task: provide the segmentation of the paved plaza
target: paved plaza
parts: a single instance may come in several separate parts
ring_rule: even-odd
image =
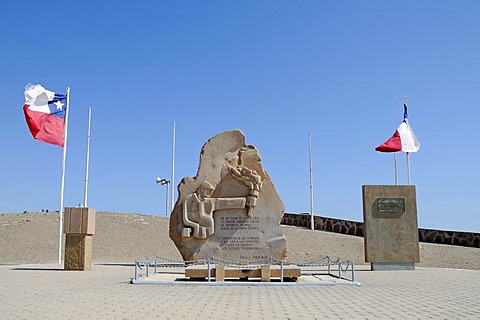
[[[478,319],[480,315],[480,270],[470,270],[427,268],[417,268],[413,271],[369,271],[367,265],[357,266],[356,279],[362,285],[290,286],[216,286],[194,285],[134,285],[129,283],[134,274],[134,265],[95,264],[90,272],[64,271],[57,265],[0,265],[0,279],[2,286],[0,293],[0,313],[2,319],[143,319],[147,318],[172,319],[386,319]]]

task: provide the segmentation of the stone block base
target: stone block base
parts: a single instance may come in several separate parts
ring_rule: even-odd
[[[379,271],[398,270],[415,270],[415,263],[387,263],[377,262],[375,263],[371,263],[371,270],[374,271]]]
[[[281,275],[280,266],[275,265],[258,268],[226,268],[220,265],[210,268],[210,277],[215,279],[217,281],[223,281],[227,278],[232,278],[236,279],[247,280],[250,278],[260,278],[262,282],[269,282],[273,278],[280,279]],[[185,268],[185,277],[192,279],[204,279],[208,277],[208,268],[205,266],[194,266]],[[301,269],[296,266],[290,265],[288,266],[284,266],[283,271],[283,275],[284,281],[296,281],[301,275]]]
[[[90,235],[66,234],[65,249],[64,266],[64,270],[77,270],[82,271],[87,270],[87,271],[91,270],[92,250],[92,236]]]
[[[364,227],[364,239],[365,261],[378,264],[378,265],[388,263],[392,266],[411,265],[420,261],[416,199],[416,190],[414,185],[386,185],[370,186],[362,185],[363,205]]]

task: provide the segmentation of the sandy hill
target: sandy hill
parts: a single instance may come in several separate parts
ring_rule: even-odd
[[[162,217],[138,214],[129,214],[109,212],[97,212],[96,225],[96,233],[93,237],[93,262],[98,263],[131,263],[136,259],[143,260],[147,257],[159,256],[176,259],[182,259],[172,241],[168,238],[168,219]],[[26,213],[22,214],[0,214],[0,264],[54,263],[58,260],[59,213]],[[294,261],[311,261],[328,255],[333,258],[351,259],[357,264],[365,264],[363,248],[363,238],[301,228],[289,226],[283,226],[288,248],[287,260]],[[480,270],[480,248],[472,248],[444,245],[420,243],[421,262],[416,266],[471,269]]]

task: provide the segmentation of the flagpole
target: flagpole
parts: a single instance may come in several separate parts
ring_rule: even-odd
[[[311,145],[311,136],[309,132],[308,136],[309,154],[310,178],[310,220],[311,230],[314,230],[314,208],[313,189],[313,181],[312,164]]]
[[[60,215],[59,230],[59,244],[58,259],[58,263],[61,264],[62,260],[62,253],[63,231],[63,217],[64,213],[63,209],[64,203],[64,190],[65,174],[66,154],[67,146],[68,124],[69,107],[70,93],[70,87],[67,87],[66,90],[67,97],[66,98],[66,110],[65,115],[63,147],[62,171],[61,176],[61,189],[60,206],[59,217]]]
[[[407,167],[408,185],[412,184],[411,183],[410,176],[410,154],[408,151],[406,154]],[[404,122],[407,117],[407,96],[404,96]]]
[[[92,112],[91,106],[88,110],[88,119],[87,140],[86,161],[85,179],[84,194],[84,198],[83,207],[87,207],[88,189],[89,166],[89,161],[90,145],[90,141],[91,121],[91,110]]]
[[[395,185],[398,185],[398,179],[397,164],[397,159],[396,152],[393,152],[394,156],[394,160],[395,176]]]
[[[176,130],[175,132],[176,127],[176,123],[174,120],[173,125],[173,129],[172,148],[172,163],[171,190],[171,208],[172,212],[174,208],[175,184],[174,175],[175,151],[175,140]]]
[[[410,154],[408,151],[406,154],[407,165],[408,179],[408,185],[412,184],[411,183],[410,176]]]

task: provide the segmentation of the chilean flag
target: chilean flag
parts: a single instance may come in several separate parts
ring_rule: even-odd
[[[66,95],[62,94],[58,94],[51,91],[47,90],[40,85],[36,85],[28,84],[25,89],[25,103],[23,109],[28,127],[34,139],[59,146],[64,147],[64,129],[66,106]]]
[[[375,150],[381,152],[395,152],[402,151],[408,153],[417,152],[420,147],[420,143],[409,124],[408,120],[407,109],[406,103],[404,104],[404,120],[399,126],[393,136],[389,139],[376,148]]]

